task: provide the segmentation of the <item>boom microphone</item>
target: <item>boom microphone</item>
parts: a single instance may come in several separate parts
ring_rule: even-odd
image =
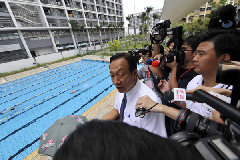
[[[193,97],[200,100],[205,103],[214,108],[218,111],[223,115],[227,117],[233,121],[239,124],[240,126],[240,121],[239,116],[240,118],[240,112],[237,108],[232,105],[231,105],[216,97],[200,89],[197,89],[197,90],[193,92]]]

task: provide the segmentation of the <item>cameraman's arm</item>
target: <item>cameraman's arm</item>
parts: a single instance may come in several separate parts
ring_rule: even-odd
[[[160,49],[159,44],[154,44],[154,55],[151,56],[154,57],[159,54],[160,54]]]
[[[151,65],[149,65],[149,68],[152,72],[154,74],[160,78],[162,78],[164,76],[164,72],[163,69],[162,69],[158,67],[154,67]]]
[[[178,84],[176,76],[177,72],[177,67],[176,56],[174,56],[174,62],[165,64],[172,69],[172,70],[169,81],[170,89],[171,90],[174,88],[178,88]]]

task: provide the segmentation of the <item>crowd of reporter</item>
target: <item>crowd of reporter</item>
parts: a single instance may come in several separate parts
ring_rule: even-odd
[[[153,159],[158,159],[162,154],[162,159],[186,159],[187,157],[191,159],[195,156],[201,159],[201,157],[193,148],[189,147],[187,154],[178,152],[176,150],[180,151],[185,150],[176,143],[169,140],[166,141],[162,139],[172,136],[180,131],[175,125],[180,123],[176,121],[182,113],[181,109],[184,108],[216,122],[220,124],[224,124],[225,120],[219,111],[212,108],[206,108],[204,104],[188,100],[180,102],[171,102],[164,97],[164,93],[175,88],[181,88],[185,89],[187,93],[191,94],[198,89],[208,92],[212,91],[231,98],[233,93],[233,86],[228,84],[217,83],[216,78],[219,64],[227,65],[231,64],[238,65],[233,61],[240,61],[240,31],[233,27],[233,29],[212,29],[202,35],[196,35],[190,36],[183,40],[181,51],[184,52],[184,57],[180,62],[175,55],[172,63],[164,63],[161,57],[174,51],[174,38],[170,38],[167,43],[167,49],[165,49],[159,44],[154,44],[154,49],[149,51],[151,56],[140,54],[141,58],[141,62],[145,64],[141,69],[137,70],[137,65],[139,62],[139,57],[124,53],[118,53],[112,56],[110,60],[110,73],[111,79],[118,91],[114,108],[100,121],[87,122],[84,127],[80,127],[70,136],[57,153],[54,159],[60,159],[82,157],[87,157],[84,159],[95,159],[100,157],[103,159],[145,159],[150,156]],[[159,66],[154,66],[146,62],[151,58],[159,62]],[[89,138],[93,146],[80,151],[75,149],[78,147],[85,147],[89,142]],[[145,109],[143,116],[136,114],[141,109]],[[157,152],[164,148],[167,154],[163,158],[164,152]],[[97,153],[92,155],[89,150]],[[172,150],[175,150],[173,155],[171,155]],[[112,122],[116,120],[119,122]]]

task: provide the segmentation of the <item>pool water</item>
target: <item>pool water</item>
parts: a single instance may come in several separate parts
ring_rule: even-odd
[[[24,158],[38,148],[40,142],[39,137],[57,120],[68,115],[80,115],[83,113],[113,90],[115,87],[112,83],[109,72],[109,63],[101,61],[87,60],[86,59],[80,61],[26,77],[0,85],[0,156],[2,160],[13,159],[19,160]],[[71,91],[77,91],[74,93]]]

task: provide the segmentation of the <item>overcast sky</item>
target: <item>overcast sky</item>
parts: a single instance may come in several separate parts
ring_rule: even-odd
[[[134,1],[135,1],[135,13],[146,11],[143,9],[146,7],[154,7],[154,9],[156,9],[163,8],[164,0],[127,0],[122,0],[124,13],[124,18],[125,26],[127,26],[128,22],[126,20],[126,16],[127,18],[128,14],[133,14],[134,12]]]

